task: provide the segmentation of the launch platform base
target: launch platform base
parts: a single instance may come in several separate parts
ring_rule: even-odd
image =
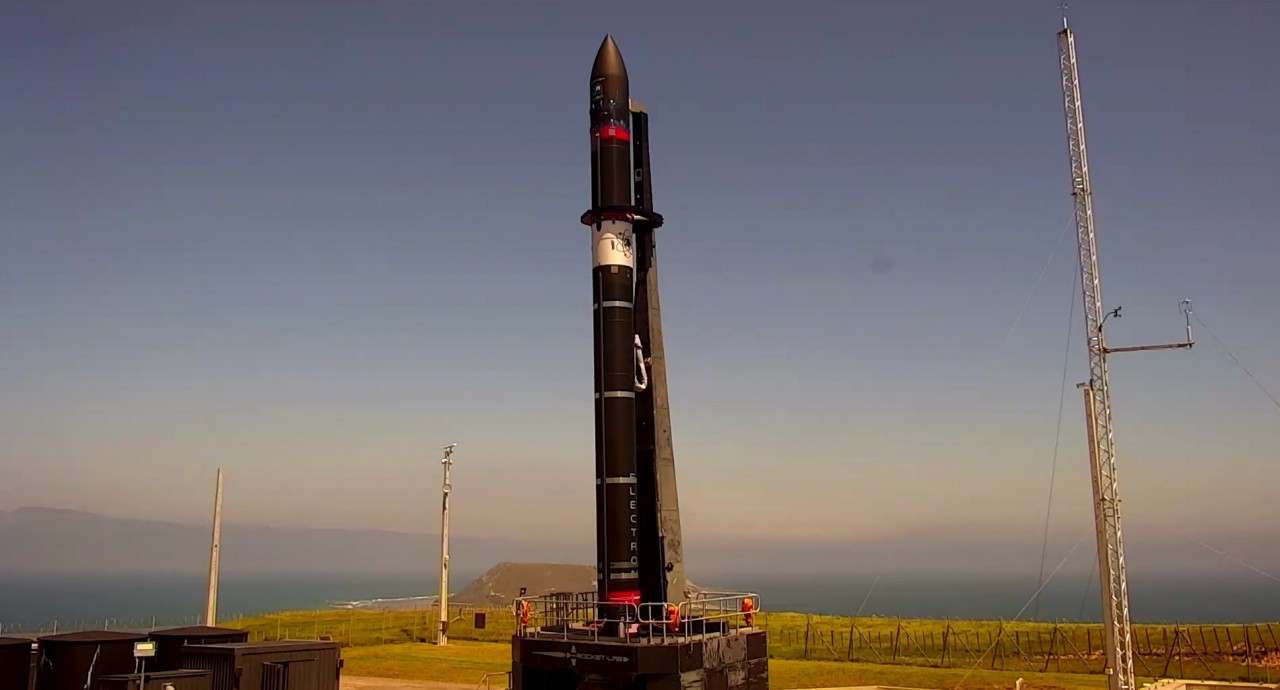
[[[512,639],[512,690],[768,690],[767,639],[764,630],[738,630],[724,635],[702,635],[647,641],[633,639],[613,641],[592,638],[516,636]]]

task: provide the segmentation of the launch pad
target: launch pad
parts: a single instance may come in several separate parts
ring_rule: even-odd
[[[590,78],[591,207],[579,220],[591,230],[595,406],[596,590],[582,593],[561,593],[515,600],[516,633],[512,637],[511,690],[768,690],[767,633],[754,627],[760,599],[755,593],[705,592],[687,595],[669,408],[656,261],[656,231],[665,221],[654,211],[649,160],[648,113],[630,98],[629,77],[614,39],[607,36],[596,55]]]
[[[756,595],[716,592],[698,596],[681,604],[619,605],[597,602],[594,591],[580,594],[559,594],[527,600],[517,608],[518,629],[512,643],[512,690],[768,690],[768,667],[766,633],[754,627]]]

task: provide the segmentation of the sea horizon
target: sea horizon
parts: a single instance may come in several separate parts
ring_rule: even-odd
[[[1097,623],[1101,617],[1096,578],[1081,575],[1057,577],[1042,589],[1035,602],[1036,576],[960,577],[917,575],[898,576],[770,575],[752,576],[743,574],[730,578],[709,578],[705,584],[716,589],[758,592],[763,610],[828,615],[943,619],[1030,620]],[[0,634],[85,629],[139,629],[202,623],[207,582],[202,573],[125,575],[0,575]],[[412,599],[427,607],[438,593],[437,574],[369,574],[225,574],[220,578],[219,619],[224,621],[279,611],[355,607],[376,609]],[[1130,577],[1131,616],[1134,623],[1254,623],[1280,621],[1280,587],[1260,578],[1159,575]],[[450,589],[456,593],[482,573],[455,571]]]

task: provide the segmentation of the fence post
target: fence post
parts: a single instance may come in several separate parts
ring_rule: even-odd
[[[1003,629],[1003,621],[1001,621],[998,635],[996,643],[997,649],[999,653],[1001,671],[1006,670],[1007,665],[1006,660],[1005,646],[1004,641],[1005,633]],[[993,655],[993,669],[995,662]]]
[[[893,647],[893,659],[896,663],[898,657],[902,627],[901,620],[899,619],[895,632],[892,637]]]
[[[1241,625],[1245,637],[1246,659],[1246,666],[1247,678],[1249,682],[1252,682],[1252,647],[1249,634],[1248,633],[1248,627],[1245,625]]]
[[[1186,678],[1184,667],[1182,641],[1182,637],[1185,631],[1178,626],[1175,626],[1175,640],[1179,664],[1179,677]],[[1193,644],[1188,633],[1188,645]]]
[[[852,661],[854,657],[854,640],[856,632],[856,618],[851,617],[847,652],[846,656],[846,660]]]
[[[1053,629],[1057,640],[1051,639],[1051,653],[1054,653],[1055,657],[1057,671],[1062,673],[1062,651],[1061,646],[1064,634],[1056,623]]]
[[[803,652],[805,660],[809,660],[809,646],[811,630],[811,623],[810,616],[806,615],[805,624],[804,650]]]

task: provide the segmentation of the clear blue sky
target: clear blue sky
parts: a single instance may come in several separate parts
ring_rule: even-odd
[[[54,505],[138,516],[204,520],[215,466],[228,469],[228,507],[237,521],[431,530],[438,501],[438,446],[458,441],[456,530],[590,539],[591,476],[590,264],[587,231],[576,222],[588,198],[587,73],[603,34],[615,34],[630,69],[633,96],[651,109],[656,205],[667,217],[660,248],[678,467],[690,538],[745,534],[813,539],[893,536],[945,522],[974,532],[994,523],[1037,537],[1044,515],[1061,387],[1075,240],[1068,234],[1036,283],[1069,221],[1070,201],[1055,42],[1057,1],[963,2],[642,3],[532,3],[122,0],[109,3],[26,0],[7,3],[0,18],[0,74],[7,96],[0,117],[0,506]],[[1280,388],[1280,259],[1276,55],[1280,3],[1072,1],[1071,21],[1078,34],[1106,303],[1125,310],[1108,328],[1114,345],[1180,338],[1179,298],[1192,297],[1202,318],[1272,391]],[[1122,488],[1131,522],[1230,531],[1275,524],[1280,413],[1207,336],[1192,353],[1128,356],[1113,363]],[[1076,305],[1054,515],[1055,532],[1074,534],[1090,520],[1078,382],[1086,377]]]

